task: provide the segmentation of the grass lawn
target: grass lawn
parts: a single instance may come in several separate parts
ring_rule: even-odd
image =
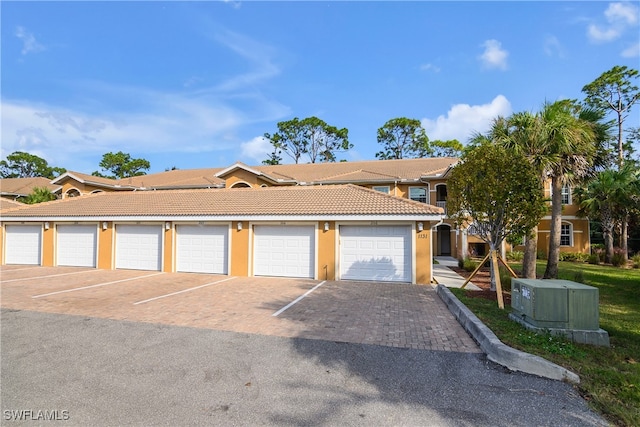
[[[561,262],[559,278],[578,281],[599,288],[600,308],[600,326],[610,334],[611,347],[607,348],[578,344],[548,335],[539,335],[529,331],[509,319],[510,306],[503,310],[498,309],[496,302],[481,298],[470,297],[465,290],[451,289],[454,294],[471,310],[507,345],[542,357],[576,372],[582,378],[578,388],[594,409],[602,414],[613,423],[624,426],[640,426],[640,270],[615,268],[610,266],[599,266],[583,263]],[[538,262],[538,276],[542,276],[546,263]]]

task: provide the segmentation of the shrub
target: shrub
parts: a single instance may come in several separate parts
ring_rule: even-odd
[[[574,273],[573,281],[579,283],[583,283],[584,285],[584,275],[582,270],[579,270]]]
[[[624,254],[623,250],[619,248],[615,248],[614,251],[611,262],[613,266],[618,267],[623,266],[625,263]]]
[[[546,260],[547,258],[546,252],[543,250],[538,250],[537,253],[537,259],[540,260]]]
[[[589,256],[588,254],[585,254],[577,252],[560,252],[559,256],[559,260],[561,261],[578,262],[583,262],[588,260]]]
[[[499,275],[502,288],[503,291],[510,292],[511,290],[511,285],[512,277],[508,270],[504,267],[500,267],[499,270]]]
[[[636,254],[631,258],[633,264],[633,268],[637,269],[640,268],[640,253]]]
[[[601,262],[600,260],[600,256],[597,254],[590,254],[588,258],[588,263],[593,265],[597,265]]]
[[[477,263],[469,258],[468,257],[464,259],[463,262],[462,268],[467,271],[470,272],[474,271],[477,266]]]
[[[512,252],[507,252],[506,256],[508,261],[514,261],[518,262],[523,260],[524,254],[524,252],[520,251],[510,251]]]

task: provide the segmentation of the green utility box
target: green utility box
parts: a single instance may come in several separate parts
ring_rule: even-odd
[[[561,328],[595,330],[599,329],[599,312],[598,308],[599,298],[598,288],[564,280],[512,279],[512,309],[514,314],[521,317],[528,323],[534,326],[546,328]]]
[[[563,335],[574,341],[598,345],[609,345],[609,338],[607,332],[599,328],[599,295],[598,288],[570,281],[562,280],[512,279],[511,299],[512,311],[509,317],[530,329],[550,332],[556,335]]]

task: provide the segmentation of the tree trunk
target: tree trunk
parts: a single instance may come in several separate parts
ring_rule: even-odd
[[[561,234],[562,212],[562,176],[552,176],[552,195],[551,218],[549,249],[547,264],[543,278],[548,279],[556,279],[558,276],[558,268]]]
[[[614,249],[614,238],[613,233],[614,227],[614,223],[611,211],[609,207],[605,205],[601,210],[600,214],[601,216],[601,224],[603,232],[603,236],[605,245],[605,263],[611,263]]]
[[[536,265],[537,253],[538,231],[537,225],[531,232],[531,237],[527,237],[525,241],[525,247],[523,261],[523,269],[522,274],[524,278],[536,279]]]
[[[628,216],[626,216],[622,219],[621,232],[621,244],[620,246],[623,252],[624,261],[627,262],[628,260]]]

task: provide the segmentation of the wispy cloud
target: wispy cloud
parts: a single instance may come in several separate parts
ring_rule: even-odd
[[[446,116],[442,115],[434,120],[424,118],[421,122],[428,135],[431,140],[445,140],[456,139],[464,143],[476,133],[485,133],[490,127],[493,119],[499,115],[506,116],[510,115],[512,111],[511,105],[507,98],[502,95],[497,95],[490,103],[479,105],[456,104],[447,112]]]
[[[636,43],[626,48],[621,52],[621,56],[627,58],[640,57],[640,43]]]
[[[486,41],[481,45],[484,49],[483,53],[478,57],[484,68],[491,69],[496,69],[507,70],[507,60],[509,52],[502,48],[502,44],[497,40],[491,39]]]
[[[250,70],[245,73],[233,77],[216,86],[217,90],[231,91],[241,88],[250,87],[263,82],[280,74],[280,67],[274,62],[273,57],[275,53],[272,47],[235,32],[227,30],[216,32],[214,39],[248,61],[250,65]]]
[[[23,27],[18,25],[15,32],[15,36],[22,41],[23,45],[21,52],[22,56],[32,53],[40,52],[45,50],[45,47],[37,41],[34,35]]]
[[[110,97],[136,101],[136,105],[125,108],[119,104],[110,105],[109,112],[92,113],[59,105],[45,104],[3,99],[1,121],[2,157],[16,150],[41,153],[51,163],[73,165],[77,156],[95,156],[108,151],[121,150],[127,152],[202,152],[234,149],[238,143],[235,135],[243,126],[278,119],[289,113],[289,109],[276,102],[260,98],[242,99],[241,104],[211,96],[158,92],[145,89],[102,84],[85,84],[83,90],[90,96],[109,102],[104,92],[109,92]]]
[[[544,48],[543,46],[544,51],[547,56],[556,56],[560,58],[564,58],[565,56],[564,49],[557,37],[549,35],[544,38]]]
[[[637,26],[639,21],[639,8],[633,4],[628,2],[618,2],[614,3],[610,3],[604,13],[604,19],[607,23],[592,23],[587,26],[587,35],[590,41],[597,43],[603,43],[610,42],[619,38],[628,30]]]
[[[425,71],[430,71],[436,73],[440,72],[441,70],[440,68],[433,64],[429,63],[425,64],[423,64],[420,66],[420,70]]]

